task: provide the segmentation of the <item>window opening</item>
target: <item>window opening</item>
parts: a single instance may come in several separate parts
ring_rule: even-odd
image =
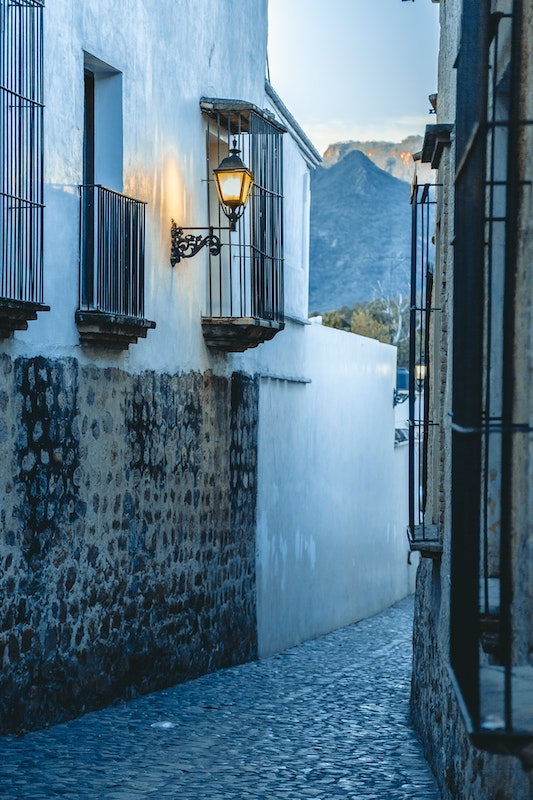
[[[84,83],[83,184],[80,189],[80,309],[141,318],[144,314],[145,203],[122,194],[123,146],[122,99],[122,74],[110,66],[86,53],[85,58]]]
[[[83,269],[81,278],[82,282],[80,286],[81,296],[80,300],[82,307],[91,307],[94,300],[94,249],[95,245],[94,236],[94,213],[95,191],[91,189],[94,185],[94,74],[91,70],[84,69],[84,129],[83,152],[83,186],[81,198],[81,222],[83,229],[81,240]]]

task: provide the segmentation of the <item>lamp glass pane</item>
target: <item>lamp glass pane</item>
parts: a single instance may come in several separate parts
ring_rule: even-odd
[[[426,378],[426,374],[427,370],[426,366],[422,364],[416,364],[414,369],[415,375],[415,379],[418,380],[423,380]]]
[[[252,185],[253,181],[253,177],[251,173],[247,170],[244,174],[242,184],[241,195],[242,199],[241,201],[244,206],[247,202],[248,198]]]
[[[215,170],[214,172],[216,185],[220,200],[222,204],[232,208],[246,204],[252,183],[252,174],[246,169],[235,169],[233,170]]]
[[[238,173],[219,173],[219,182],[220,190],[223,201],[226,205],[238,204],[240,202],[242,185],[242,175]]]

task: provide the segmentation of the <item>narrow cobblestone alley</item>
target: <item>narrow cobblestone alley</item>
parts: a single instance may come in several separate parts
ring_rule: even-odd
[[[377,616],[296,647],[268,659],[217,672],[194,681],[18,738],[8,736],[0,740],[0,793],[3,800],[45,800],[50,797],[71,800],[131,800],[154,797],[184,800],[268,800],[272,798],[330,800],[394,800],[398,799],[437,800],[441,797],[408,718],[413,602],[409,598]]]

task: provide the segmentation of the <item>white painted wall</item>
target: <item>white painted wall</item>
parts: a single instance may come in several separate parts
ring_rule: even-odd
[[[260,655],[264,656],[298,642],[378,612],[413,591],[416,566],[407,564],[407,448],[394,448],[394,414],[392,394],[395,381],[396,349],[366,338],[311,324],[300,331],[300,367],[285,375],[293,379],[262,378],[260,390],[258,540],[258,623]]]
[[[310,142],[304,139],[297,123],[271,87],[266,106],[288,129],[283,138],[283,182],[287,200],[284,204],[283,229],[284,253],[285,311],[287,317],[299,320],[306,320],[308,316],[309,254],[311,193],[310,188],[310,170],[317,166],[321,158]]]

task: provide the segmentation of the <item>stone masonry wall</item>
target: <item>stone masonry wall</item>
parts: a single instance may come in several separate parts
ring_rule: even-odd
[[[20,731],[64,719],[119,698],[153,690],[256,656],[255,558],[257,381],[237,373],[227,380],[207,373],[130,375],[119,369],[80,365],[75,359],[0,358],[0,731]]]
[[[438,780],[443,800],[531,800],[530,785],[527,774],[516,757],[494,755],[475,748],[469,740],[447,667],[449,643],[447,612],[449,604],[449,585],[445,578],[449,573],[448,553],[445,552],[442,565],[429,559],[421,559],[417,575],[414,624],[414,647],[411,700],[411,713],[425,750],[425,754]]]

